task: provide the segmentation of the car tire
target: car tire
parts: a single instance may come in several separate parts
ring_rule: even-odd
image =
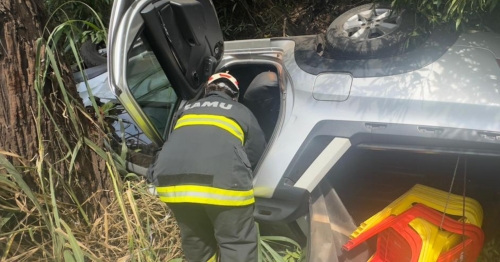
[[[101,49],[100,45],[96,44],[89,40],[83,43],[80,49],[80,53],[83,61],[87,67],[93,67],[108,63],[107,62],[107,56],[99,53],[99,49]]]
[[[365,59],[387,57],[397,55],[405,52],[408,46],[408,40],[415,27],[415,18],[414,14],[406,10],[402,10],[397,12],[391,12],[390,5],[374,4],[365,4],[352,9],[344,13],[334,20],[329,27],[326,34],[326,49],[329,57],[336,59]]]

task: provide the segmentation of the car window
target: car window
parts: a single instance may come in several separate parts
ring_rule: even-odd
[[[139,37],[134,41],[133,46],[128,55],[127,72],[127,82],[130,90],[135,99],[149,119],[161,135],[165,138],[166,129],[175,109],[178,98],[171,85],[169,80],[163,71],[156,57],[148,44],[140,34]]]

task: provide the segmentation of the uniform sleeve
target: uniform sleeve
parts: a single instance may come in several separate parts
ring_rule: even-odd
[[[158,186],[157,175],[154,171],[156,163],[157,163],[159,155],[162,149],[163,148],[160,148],[156,150],[155,151],[153,160],[149,166],[146,173],[146,179],[147,183],[153,184],[157,186]]]
[[[245,150],[253,170],[255,168],[259,160],[263,153],[266,146],[266,143],[263,131],[262,131],[258,122],[254,115],[249,111],[250,119],[250,123],[249,127],[246,141],[245,146]]]

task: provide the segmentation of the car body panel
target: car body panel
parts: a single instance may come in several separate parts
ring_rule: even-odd
[[[118,1],[114,1],[110,18],[110,20],[108,28],[108,43],[115,43],[116,41],[120,41],[121,36],[116,34],[117,33],[120,22],[123,17],[125,13],[135,0],[120,0]],[[110,67],[112,67],[112,63],[113,64],[111,60],[114,56],[108,56],[108,72]]]
[[[500,35],[492,33],[486,32],[482,32],[476,31],[478,32],[473,32],[461,34],[457,41],[456,40],[455,46],[461,46],[481,48],[492,52],[497,59],[500,59]]]
[[[493,34],[459,34],[438,32],[431,35],[424,44],[400,56],[365,60],[334,60],[322,55],[317,49],[323,41],[321,35],[280,38],[231,41],[224,42],[225,54],[217,68],[218,72],[238,63],[253,64],[271,64],[277,68],[282,95],[280,117],[269,144],[254,173],[254,190],[257,201],[257,217],[261,208],[269,207],[270,212],[279,214],[261,218],[273,221],[291,219],[278,213],[295,213],[292,209],[300,207],[291,204],[308,198],[301,189],[311,190],[311,186],[320,179],[326,169],[313,167],[314,160],[324,152],[328,156],[340,158],[347,148],[341,146],[336,153],[334,145],[326,151],[325,147],[337,138],[350,146],[376,147],[395,146],[400,142],[408,147],[416,145],[431,148],[432,144],[447,147],[450,140],[459,147],[452,150],[470,149],[477,147],[496,154],[500,144],[500,68],[497,61],[500,53],[500,36]],[[127,77],[128,52],[144,22],[138,12],[153,0],[137,0],[124,15],[119,27],[113,25],[114,32],[110,33],[110,85],[124,106],[146,135],[160,146],[164,140],[169,126],[165,126],[165,134],[161,134],[135,99],[128,86]],[[315,154],[303,150],[310,144],[318,143]],[[294,192],[295,199],[286,198],[287,192]],[[315,177],[301,178],[304,173]],[[313,170],[319,169],[323,172],[307,171],[309,167]],[[177,99],[175,107],[184,102]],[[289,205],[280,210],[280,205]],[[265,202],[265,198],[276,203]]]
[[[342,60],[329,58],[328,53],[320,51],[322,46],[325,46],[325,41],[321,35],[313,36],[299,36],[286,38],[295,42],[295,59],[298,66],[305,72],[316,75],[327,72],[348,72],[355,78],[376,77],[403,74],[422,68],[432,63],[441,57],[455,43],[459,36],[457,33],[443,32],[437,30],[425,39],[424,43],[417,46],[400,55],[396,56],[383,57],[360,60]]]
[[[312,93],[316,76],[305,72],[296,64],[294,57],[294,40],[276,40],[271,42],[272,45],[283,49],[285,67],[293,82],[293,110],[288,118],[284,120],[284,125],[277,140],[273,143],[266,157],[262,162],[255,179],[255,195],[261,197],[272,197],[274,188],[279,184],[282,178],[278,176],[270,176],[266,174],[284,174],[293,157],[315,125],[324,120],[349,121],[364,123],[385,123],[457,128],[500,132],[500,99],[499,89],[500,69],[489,51],[483,49],[453,46],[438,60],[427,66],[409,73],[375,78],[354,78],[349,98],[344,102],[322,101],[315,100]],[[473,63],[481,64],[481,71],[476,70],[479,66]],[[453,92],[448,92],[448,85],[452,88]]]
[[[109,56],[110,62],[108,63],[109,85],[124,107],[137,124],[152,141],[158,145],[161,145],[162,137],[151,121],[146,115],[131,93],[128,80],[129,58],[129,51],[141,29],[143,27],[144,21],[138,12],[151,2],[151,0],[135,1],[123,15],[123,19],[116,26],[116,32],[111,36]],[[114,36],[122,36],[115,39]],[[114,66],[116,65],[124,65],[122,66]]]
[[[194,78],[203,82],[213,73],[224,52],[222,37],[213,5],[207,0],[177,2],[145,0],[138,0],[132,3],[125,1],[116,1],[112,21],[112,32],[109,36],[110,50],[108,68],[109,76],[109,85],[124,107],[137,124],[152,141],[158,146],[162,145],[166,136],[174,106],[179,103],[176,98],[191,99],[200,94],[204,85],[194,80]],[[205,23],[185,21],[189,17],[200,13],[198,19],[204,19]],[[146,107],[167,107],[165,112],[157,112]],[[153,33],[149,32],[153,24],[159,28],[159,33]],[[189,57],[188,61],[177,61],[178,56],[182,58]],[[173,17],[173,10],[184,14]],[[165,96],[168,101],[155,101]],[[170,19],[167,26],[163,23],[165,19]],[[177,36],[177,39],[169,39],[170,36]],[[209,55],[220,56],[219,60]],[[218,28],[204,28],[212,25]],[[168,117],[160,117],[166,113]],[[183,38],[189,39],[188,44]],[[168,103],[161,106],[162,102]]]
[[[347,100],[350,94],[353,78],[351,74],[345,73],[323,73],[319,75],[318,74],[314,82],[313,93],[313,97],[317,100],[330,101],[334,101],[341,102]]]

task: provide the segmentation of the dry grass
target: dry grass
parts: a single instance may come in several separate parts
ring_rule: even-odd
[[[38,120],[44,111],[50,117],[44,120],[52,122],[60,134],[63,130],[46,104],[44,88],[47,78],[51,78],[59,87],[65,99],[54,102],[64,110],[66,120],[75,128],[78,140],[75,144],[61,135],[62,151],[65,158],[56,160],[68,166],[65,170],[54,168],[55,163],[48,160],[42,139],[38,139],[39,154],[34,158],[29,160],[10,152],[0,151],[0,261],[79,261],[167,261],[173,258],[181,258],[182,254],[179,241],[179,230],[166,205],[155,196],[149,193],[146,183],[133,174],[127,174],[124,168],[125,149],[120,157],[109,148],[104,148],[98,144],[110,145],[106,135],[107,125],[100,114],[93,116],[86,113],[78,99],[74,98],[65,83],[58,48],[60,41],[67,40],[80,70],[82,69],[81,59],[73,39],[78,21],[70,20],[50,31],[46,39],[40,39],[36,42],[37,46],[36,68],[34,74],[34,87],[38,95],[33,117]],[[101,176],[110,177],[112,188],[95,192],[86,201],[80,201],[75,193],[81,188],[75,170],[75,160],[84,149],[93,151],[106,164]],[[86,118],[99,133],[103,141],[96,141],[84,136],[81,130],[80,118]],[[100,111],[88,87],[95,112]],[[88,212],[90,206],[101,212]],[[37,130],[43,124],[36,120]],[[103,22],[99,20],[100,28],[104,28]],[[21,165],[14,166],[14,162]]]
[[[142,181],[128,181],[122,182],[119,177],[114,177],[118,183],[111,202],[102,213],[86,220],[76,205],[55,201],[45,194],[34,194],[36,201],[43,208],[38,208],[27,194],[15,183],[11,174],[3,172],[0,178],[0,238],[0,248],[3,252],[0,261],[60,261],[62,250],[64,261],[71,261],[65,257],[71,255],[75,261],[80,261],[78,253],[72,243],[76,243],[81,251],[80,259],[85,257],[93,261],[169,261],[170,259],[183,257],[179,240],[179,230],[166,205],[148,192],[146,183]],[[64,245],[61,251],[58,247],[59,243],[58,238],[63,238]],[[93,197],[87,201],[94,202],[99,202]],[[57,222],[62,223],[61,227],[54,226]]]
[[[165,261],[182,259],[182,254],[178,227],[167,206],[155,196],[149,193],[147,183],[134,174],[130,174],[124,169],[127,149],[123,147],[119,156],[110,148],[104,148],[95,143],[109,145],[110,141],[106,136],[106,122],[102,114],[90,115],[81,107],[81,102],[73,97],[64,84],[58,47],[62,41],[67,43],[80,71],[82,68],[81,59],[74,38],[77,33],[78,21],[70,20],[48,32],[48,38],[37,41],[37,50],[35,80],[34,86],[38,96],[34,119],[41,119],[42,112],[47,113],[51,122],[60,130],[44,99],[43,87],[48,77],[58,84],[65,100],[57,101],[58,105],[64,109],[65,116],[76,131],[80,130],[79,116],[91,121],[90,125],[98,129],[104,141],[94,141],[78,132],[76,144],[61,137],[65,157],[56,161],[67,164],[68,170],[56,170],[51,162],[46,158],[42,139],[38,140],[39,154],[33,159],[25,159],[21,156],[0,150],[0,261],[68,261]],[[74,190],[79,188],[75,171],[75,159],[83,149],[90,149],[104,160],[107,168],[102,175],[111,177],[112,187],[106,191],[97,191],[89,198],[82,202],[78,201]],[[260,261],[302,261],[304,257],[300,246],[292,240],[282,237],[261,237]],[[100,111],[90,89],[87,84],[87,90],[90,95],[94,112]],[[103,22],[98,18],[95,27],[105,32]],[[101,212],[86,212],[88,205]],[[26,183],[27,174],[34,185]],[[37,131],[42,123],[37,121]],[[14,162],[22,164],[14,167]],[[101,196],[107,196],[104,202]],[[271,246],[279,246],[276,250]]]
[[[124,218],[119,201],[115,201],[105,209],[104,215],[96,219],[90,231],[85,238],[85,241],[98,257],[103,257],[109,260],[116,261],[129,261],[133,257],[139,258],[139,252],[149,253],[147,256],[157,261],[167,261],[174,258],[181,257],[181,248],[179,240],[179,230],[170,212],[165,204],[161,202],[154,196],[148,193],[145,183],[143,182],[127,182],[122,197],[124,203],[126,216],[128,217]],[[128,249],[130,239],[139,240],[142,242],[137,243],[138,248],[125,252],[123,251]]]

